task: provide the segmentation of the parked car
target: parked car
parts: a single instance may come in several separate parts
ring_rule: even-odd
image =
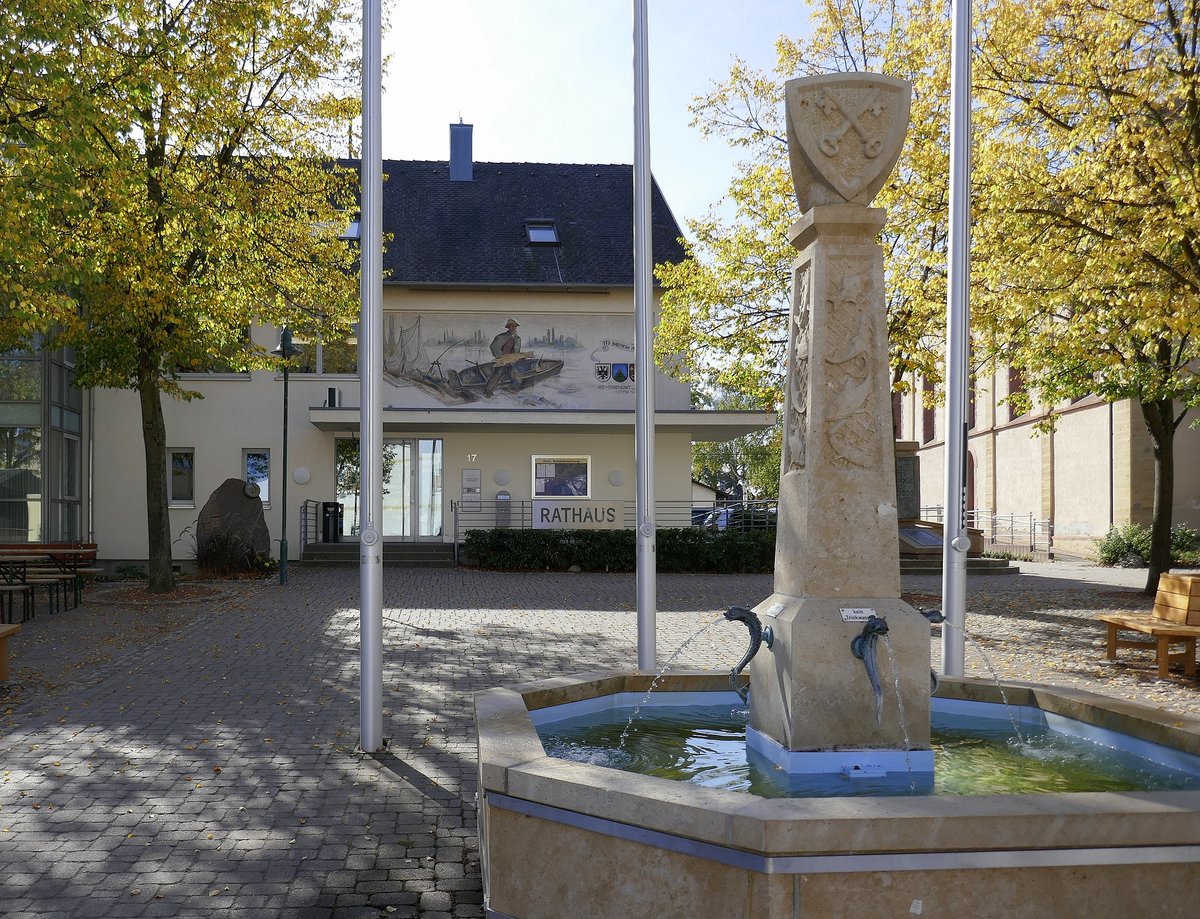
[[[707,528],[725,529],[727,525],[729,516],[732,511],[732,507],[720,507],[711,510],[703,520],[701,525]]]
[[[705,518],[703,526],[720,530],[775,529],[777,524],[777,513],[774,501],[729,505],[715,509]]]

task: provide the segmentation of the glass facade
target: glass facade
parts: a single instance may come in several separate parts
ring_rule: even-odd
[[[0,542],[33,542],[78,541],[82,538],[83,510],[82,392],[74,384],[74,354],[69,348],[40,352],[12,352],[0,357]]]
[[[384,443],[382,472],[383,536],[390,541],[413,541],[439,538],[442,533],[443,501],[443,442],[439,439],[408,439],[388,438]],[[335,442],[335,462],[337,473],[337,499],[343,506],[342,537],[357,537],[359,530],[359,440],[338,438]]]

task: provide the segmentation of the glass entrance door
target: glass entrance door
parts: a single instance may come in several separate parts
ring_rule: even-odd
[[[442,534],[443,492],[443,453],[441,439],[389,439],[385,440],[383,451],[383,515],[382,526],[384,538],[393,541],[439,540]],[[357,538],[361,526],[359,494],[358,441],[354,439],[340,439],[336,442],[338,498],[344,509],[342,536]]]

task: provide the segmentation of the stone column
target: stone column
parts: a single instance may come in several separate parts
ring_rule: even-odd
[[[788,370],[775,575],[775,591],[794,596],[899,597],[898,539],[882,252],[875,239],[884,224],[884,211],[855,204],[831,204],[814,207],[792,226],[790,239],[801,252],[793,273],[793,298],[789,335]],[[847,566],[850,559],[872,559],[870,566]]]
[[[773,648],[755,658],[751,667],[751,743],[771,757],[779,750],[789,771],[834,772],[863,768],[896,771],[932,769],[929,747],[930,634],[928,621],[900,599],[894,455],[882,252],[877,239],[886,215],[869,204],[895,165],[907,127],[910,88],[906,82],[870,74],[844,74],[788,81],[787,114],[792,171],[802,215],[788,235],[800,254],[794,268],[774,593],[756,612],[776,634]],[[863,662],[852,655],[851,642],[871,614],[887,621],[889,649],[878,643],[877,665],[884,698],[879,708]]]

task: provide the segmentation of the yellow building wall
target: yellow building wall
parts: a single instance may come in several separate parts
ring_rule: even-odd
[[[1200,530],[1200,429],[1191,427],[1189,422],[1200,418],[1200,411],[1193,410],[1192,415],[1177,429],[1175,446],[1176,460],[1175,505],[1176,521],[1185,523]]]
[[[1112,465],[1113,450],[1109,424],[1108,404],[1100,403],[1087,408],[1063,413],[1053,435],[1054,539],[1056,550],[1087,556],[1091,554],[1094,540],[1108,531],[1114,512],[1111,499]]]
[[[1043,415],[1043,409],[1009,422],[1006,407],[978,406],[978,421],[968,444],[975,461],[976,506],[1001,514],[1030,514],[1053,522],[1055,553],[1091,558],[1095,543],[1111,526],[1133,522],[1149,525],[1152,519],[1154,495],[1154,451],[1138,405],[1128,401],[1107,404],[1092,397],[1077,404],[1059,406],[1058,424],[1052,434],[1034,434],[1032,423]],[[1176,431],[1173,521],[1200,528],[1200,429],[1190,427],[1190,418]],[[938,407],[937,438],[920,449],[923,506],[943,504],[943,410]],[[905,397],[901,429],[906,435],[919,440],[922,428],[920,399],[914,394]],[[1007,392],[1007,385],[998,376],[980,387],[981,397],[990,402],[989,390]],[[994,495],[994,507],[986,507]],[[995,427],[986,426],[994,418]]]

